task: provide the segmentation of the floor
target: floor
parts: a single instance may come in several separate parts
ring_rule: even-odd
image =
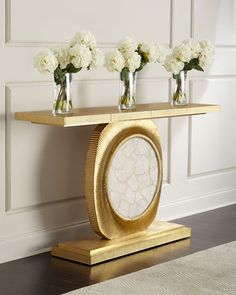
[[[46,253],[10,262],[0,265],[0,295],[51,295],[60,294],[92,284],[132,272],[196,252],[205,249],[235,240],[236,240],[236,205],[233,205],[176,220],[175,222],[186,225],[192,228],[192,238],[172,243],[114,260],[91,267],[72,262],[57,258],[51,257],[50,253]]]

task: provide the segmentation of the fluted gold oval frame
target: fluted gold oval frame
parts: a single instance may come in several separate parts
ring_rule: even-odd
[[[86,167],[86,196],[90,223],[93,229],[96,233],[104,238],[111,239],[127,235],[146,230],[155,218],[159,202],[162,183],[163,173],[162,155],[160,141],[155,124],[149,120],[137,120],[133,121],[116,122],[108,124],[102,124],[97,126],[94,131],[89,146]],[[150,144],[156,155],[158,166],[158,172],[157,187],[153,198],[147,209],[140,215],[132,219],[128,219],[121,216],[112,206],[110,202],[107,190],[107,174],[109,170],[110,164],[116,152],[121,145],[129,139],[136,137],[144,139]]]

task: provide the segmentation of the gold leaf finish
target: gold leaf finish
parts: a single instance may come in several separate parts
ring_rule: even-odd
[[[88,152],[86,168],[86,195],[90,222],[93,229],[96,233],[104,238],[111,239],[127,235],[146,230],[153,221],[155,217],[159,202],[163,173],[161,148],[159,136],[157,132],[155,124],[149,120],[130,121],[110,123],[109,125],[98,125],[95,129],[90,144]],[[155,153],[158,164],[158,172],[157,187],[152,200],[147,209],[140,215],[132,219],[126,219],[113,209],[109,200],[107,182],[109,167],[114,155],[121,145],[128,140],[135,137],[142,138],[150,144]]]
[[[120,112],[116,106],[108,107],[102,107],[80,108],[74,110],[73,114],[67,115],[63,115],[53,116],[51,111],[18,112],[15,114],[16,120],[29,121],[33,123],[43,124],[62,127],[67,127],[88,125],[109,123],[118,121],[122,121],[142,119],[161,118],[178,116],[197,115],[212,112],[218,112],[220,108],[219,105],[203,104],[190,103],[181,107],[177,106],[171,106],[170,103],[154,103],[150,104],[141,104],[137,105],[135,110],[130,111]]]
[[[163,169],[161,148],[159,136],[153,122],[146,119],[196,115],[212,112],[218,112],[220,109],[219,105],[201,104],[190,103],[184,106],[171,106],[170,103],[155,103],[153,104],[147,104],[137,105],[135,111],[120,112],[116,107],[101,107],[77,109],[72,115],[64,116],[53,116],[51,111],[19,112],[15,114],[16,120],[29,121],[33,123],[64,127],[68,127],[99,124],[95,129],[89,147],[86,168],[86,194],[89,217],[92,228],[100,236],[94,235],[75,241],[63,242],[52,248],[52,255],[87,264],[92,265],[115,258],[174,241],[186,238],[191,236],[191,229],[184,226],[166,222],[154,221],[159,202],[163,175]],[[108,177],[112,160],[116,152],[122,144],[134,137],[144,139],[152,148],[156,156],[158,168],[157,185],[154,195],[146,210],[139,215],[129,219],[120,214],[113,208],[109,199],[108,186]]]
[[[99,238],[96,234],[89,236],[85,239],[81,239],[76,241],[69,241],[60,243],[52,249],[52,255],[55,256],[83,263],[88,265],[92,265],[140,251],[165,244],[174,241],[190,237],[191,235],[191,229],[182,225],[166,222],[156,221],[145,231],[111,240]]]

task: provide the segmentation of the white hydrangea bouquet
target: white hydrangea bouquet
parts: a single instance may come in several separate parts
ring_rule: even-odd
[[[147,63],[163,63],[165,58],[165,51],[163,47],[159,44],[151,43],[141,43],[139,44],[127,36],[126,38],[119,43],[116,51],[107,54],[105,58],[105,65],[109,72],[115,72],[115,71],[120,73],[120,93],[119,110],[125,110],[135,108],[135,101],[136,79],[136,73],[142,70]]]
[[[173,74],[173,78],[175,82],[174,89],[172,96],[172,105],[182,105],[187,103],[186,85],[187,71],[194,69],[199,71],[203,71],[213,61],[214,53],[214,45],[209,41],[199,41],[192,39],[184,41],[173,49],[171,54],[167,55],[164,63],[165,69]]]
[[[68,45],[48,49],[37,54],[34,59],[34,64],[40,73],[50,73],[54,75],[54,94],[53,113],[54,115],[71,113],[73,111],[70,85],[72,78],[72,74],[78,72],[83,69],[88,69],[86,70],[94,69],[104,64],[104,55],[96,46],[96,41],[94,36],[89,32],[78,32]]]

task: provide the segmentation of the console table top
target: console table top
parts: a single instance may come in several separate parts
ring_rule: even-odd
[[[109,123],[117,121],[121,121],[143,119],[150,119],[171,117],[195,115],[213,112],[217,112],[221,109],[219,105],[207,104],[200,104],[192,103],[182,106],[171,106],[170,103],[152,103],[150,104],[142,104],[136,105],[136,109],[131,111],[119,111],[117,106],[102,107],[80,108],[74,110],[73,114],[66,115],[53,116],[51,111],[41,111],[21,112],[17,112],[15,115],[16,120],[29,121],[33,123],[49,125],[53,126],[66,127],[79,126],[97,124]]]

